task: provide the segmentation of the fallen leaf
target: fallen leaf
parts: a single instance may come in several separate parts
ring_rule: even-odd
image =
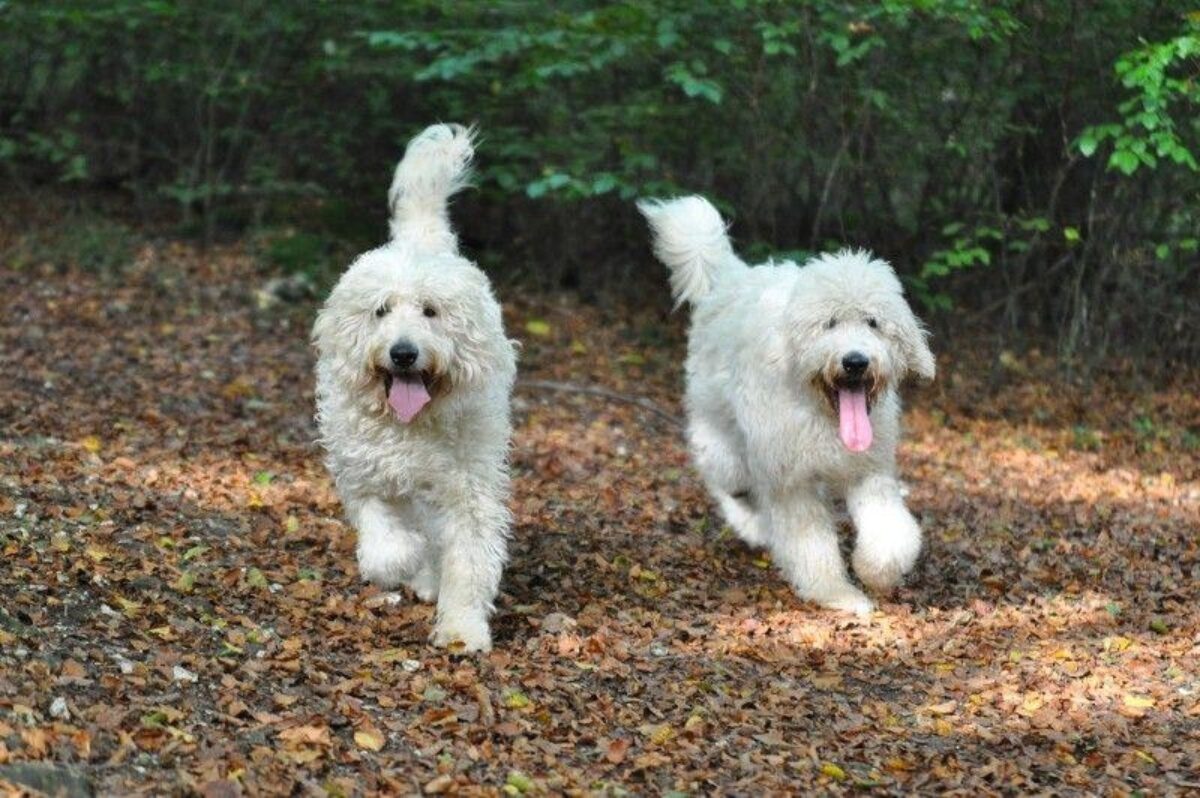
[[[548,322],[540,319],[529,319],[525,325],[525,329],[529,334],[540,337],[548,337],[551,333],[552,329]]]
[[[511,709],[523,709],[530,706],[533,702],[523,692],[514,689],[506,691],[503,696],[502,702],[505,707]]]
[[[828,762],[823,762],[820,767],[820,772],[824,775],[839,781],[843,781],[848,777],[843,769],[834,763]]]
[[[356,745],[360,748],[375,752],[382,750],[386,741],[383,735],[379,730],[372,727],[363,727],[354,733],[354,740]]]
[[[621,763],[625,758],[630,746],[629,740],[622,738],[618,738],[610,741],[606,748],[605,757],[610,763],[617,764]]]

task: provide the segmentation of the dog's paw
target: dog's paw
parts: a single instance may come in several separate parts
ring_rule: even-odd
[[[364,581],[370,582],[386,590],[396,589],[412,576],[418,564],[420,550],[405,541],[392,538],[377,538],[372,540],[370,545],[360,545],[357,554],[360,574]]]
[[[876,540],[869,544],[865,541],[855,548],[851,558],[852,566],[855,574],[863,584],[873,591],[886,592],[895,588],[913,567],[920,551],[920,538],[919,533],[890,540],[888,546],[881,546]]]
[[[845,590],[826,597],[818,598],[818,603],[827,608],[852,614],[862,618],[868,617],[875,610],[875,605],[866,595],[848,585]]]
[[[428,603],[436,600],[439,588],[439,578],[434,568],[426,562],[407,582],[408,586],[420,600]]]
[[[439,648],[449,648],[451,653],[472,654],[479,652],[490,652],[492,648],[492,633],[488,631],[486,622],[480,629],[473,626],[469,628],[463,628],[453,623],[439,623],[430,637],[430,642]]]
[[[436,646],[450,649],[453,652],[470,653],[491,651],[492,645],[490,631],[486,619],[461,617],[438,620],[431,636],[431,643]]]
[[[904,563],[896,559],[881,562],[869,558],[854,556],[852,561],[855,574],[864,585],[873,591],[882,593],[891,591],[900,583],[907,569]]]

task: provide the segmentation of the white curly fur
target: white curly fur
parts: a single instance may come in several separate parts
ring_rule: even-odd
[[[457,242],[448,221],[447,200],[466,183],[472,154],[471,131],[456,125],[434,125],[412,139],[398,167],[389,193],[392,241],[357,258],[334,288],[313,326],[313,340],[317,350],[317,418],[330,469],[349,519],[358,533],[358,562],[362,577],[387,589],[407,585],[423,600],[438,602],[432,641],[441,646],[461,641],[467,651],[488,650],[492,644],[488,622],[506,558],[509,481],[506,459],[511,427],[508,407],[516,368],[514,347],[504,334],[500,307],[482,270],[457,254]],[[398,340],[411,343],[419,354],[415,367],[430,377],[432,400],[405,424],[389,408],[384,380],[394,366],[388,351]]]
[[[697,467],[731,526],[746,543],[766,546],[799,595],[828,607],[864,615],[874,609],[871,601],[849,581],[838,547],[835,518],[828,500],[843,496],[857,532],[852,562],[856,575],[868,588],[889,590],[913,567],[921,546],[921,529],[904,504],[894,461],[900,430],[899,386],[906,374],[932,380],[936,366],[923,329],[905,301],[893,268],[865,252],[848,250],[815,258],[801,267],[788,261],[749,267],[734,255],[719,214],[704,198],[644,202],[638,205],[652,227],[656,252],[670,269],[676,300],[691,303],[693,311],[686,366],[689,443]],[[846,376],[841,359],[850,352],[862,353],[871,361],[866,376],[876,390],[869,416],[874,435],[865,451],[852,451],[839,434],[837,390]]]

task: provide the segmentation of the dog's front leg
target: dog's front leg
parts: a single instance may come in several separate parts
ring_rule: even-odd
[[[801,598],[812,601],[829,608],[861,615],[870,614],[874,604],[848,580],[840,552],[834,521],[826,505],[814,487],[792,486],[788,489],[768,494],[765,510],[768,514],[770,529],[769,545],[774,559]]]
[[[423,558],[425,542],[419,534],[405,527],[394,508],[377,497],[346,499],[348,515],[358,534],[357,555],[360,573],[363,579],[389,590],[397,588],[417,570]]]
[[[507,554],[508,513],[504,502],[505,492],[501,486],[464,482],[463,489],[443,504],[442,553],[437,599],[437,618],[432,637],[434,645],[446,646],[459,641],[467,652],[491,650],[491,639],[488,619],[492,610]]]
[[[852,561],[855,573],[864,584],[873,589],[882,591],[892,589],[914,565],[922,544],[922,532],[917,522],[904,504],[898,481],[890,476],[878,474],[869,476],[851,487],[847,493],[847,506],[857,531]]]

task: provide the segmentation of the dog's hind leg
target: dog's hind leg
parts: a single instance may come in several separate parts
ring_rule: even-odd
[[[922,545],[922,532],[917,522],[904,504],[898,481],[891,476],[875,474],[850,487],[847,493],[847,506],[857,531],[852,560],[855,573],[864,584],[873,589],[882,591],[893,588],[914,565]]]
[[[769,545],[773,557],[800,597],[829,608],[861,615],[870,614],[874,604],[849,581],[841,556],[834,522],[827,506],[816,491],[798,490],[794,487],[778,495],[764,498],[764,508],[770,524]]]
[[[694,462],[707,487],[718,503],[725,519],[743,541],[752,546],[764,546],[765,540],[761,517],[749,488],[751,481],[742,450],[735,433],[723,429],[697,413],[689,427],[689,435]]]
[[[357,557],[361,575],[364,579],[388,590],[398,587],[416,572],[424,556],[425,541],[420,534],[407,528],[393,506],[375,497],[368,498],[346,501],[349,517],[358,533]]]

